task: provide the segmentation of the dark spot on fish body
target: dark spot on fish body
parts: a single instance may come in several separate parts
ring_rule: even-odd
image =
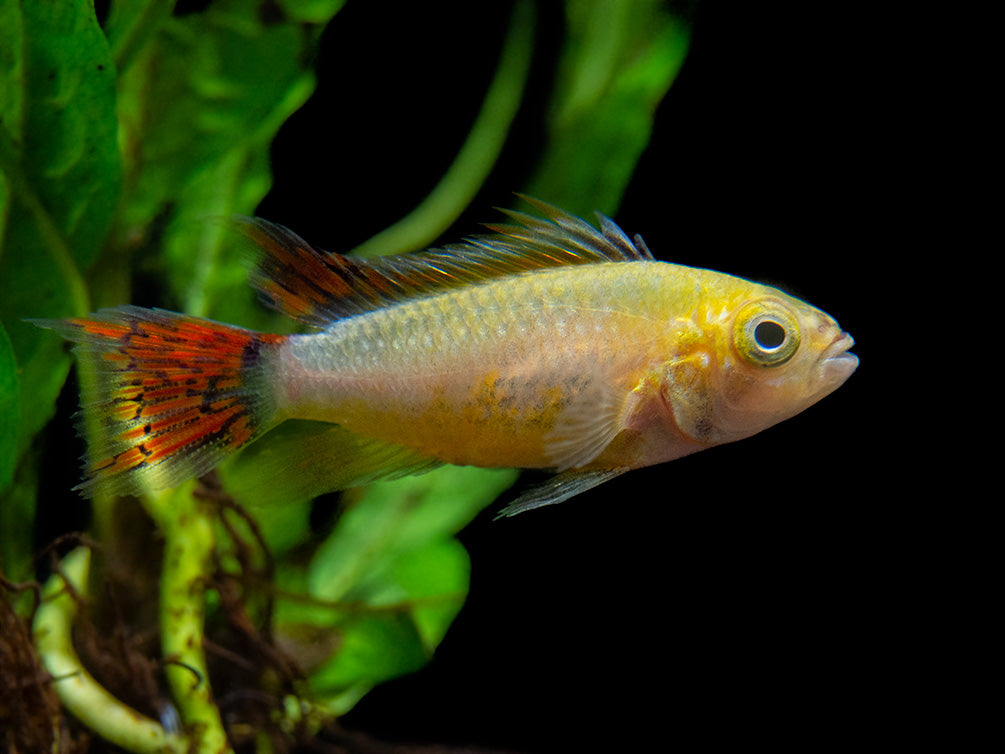
[[[694,428],[694,439],[701,441],[708,441],[712,434],[715,428],[714,425],[709,417],[702,415],[696,422]]]
[[[516,401],[516,397],[512,395],[504,395],[496,400],[488,399],[484,401],[485,405],[489,406],[491,410],[496,409],[504,411],[511,411],[517,407]]]

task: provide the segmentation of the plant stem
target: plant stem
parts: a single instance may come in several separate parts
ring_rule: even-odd
[[[215,541],[213,522],[208,505],[194,496],[191,482],[177,489],[148,497],[147,508],[166,539],[160,591],[160,616],[162,653],[171,662],[165,670],[184,727],[193,739],[193,752],[200,754],[221,754],[231,751],[218,708],[213,701],[203,644],[205,609],[205,585],[209,577]]]
[[[80,546],[63,559],[61,574],[52,575],[44,589],[43,600],[35,615],[33,633],[42,662],[54,679],[54,687],[64,706],[85,725],[103,738],[128,751],[140,754],[182,754],[187,751],[186,743],[181,737],[168,734],[160,724],[119,701],[98,683],[81,664],[72,643],[72,624],[77,612],[77,603],[72,593],[84,595],[90,564],[90,549]]]

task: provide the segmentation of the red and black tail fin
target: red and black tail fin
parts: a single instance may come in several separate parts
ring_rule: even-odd
[[[97,395],[82,405],[86,415],[95,418],[88,427],[89,446],[85,466],[86,480],[77,487],[89,496],[98,487],[115,494],[136,494],[146,489],[171,487],[210,470],[231,452],[253,440],[270,426],[275,414],[274,386],[270,384],[270,358],[283,336],[262,334],[194,317],[130,306],[101,311],[89,317],[36,322],[80,344],[76,350],[94,356],[98,382]]]

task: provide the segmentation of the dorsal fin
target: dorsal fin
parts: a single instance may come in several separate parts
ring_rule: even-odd
[[[286,228],[260,219],[242,219],[241,228],[264,252],[251,281],[267,304],[285,314],[316,326],[325,326],[338,319],[371,311],[402,301],[513,274],[568,265],[649,260],[654,259],[638,235],[632,241],[612,220],[598,213],[600,229],[541,201],[522,197],[544,216],[539,218],[519,211],[502,210],[515,223],[486,226],[495,233],[468,239],[463,243],[420,252],[368,259],[318,250]]]

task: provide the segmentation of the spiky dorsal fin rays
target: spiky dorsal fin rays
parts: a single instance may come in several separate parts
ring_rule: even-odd
[[[612,220],[598,214],[601,229],[541,201],[522,197],[544,217],[508,210],[503,211],[515,224],[488,225],[494,234],[470,238],[464,243],[421,252],[369,259],[318,250],[287,228],[260,219],[242,218],[238,227],[264,252],[251,280],[266,304],[286,315],[322,328],[341,318],[357,315],[408,300],[515,274],[569,265],[653,260],[652,255],[638,236],[633,242]]]
[[[377,274],[367,262],[344,255],[332,254],[318,250],[286,227],[257,218],[235,217],[235,227],[249,238],[260,250],[258,262],[251,275],[250,282],[266,305],[285,315],[320,328],[339,318],[360,314],[380,308],[393,300],[390,291],[380,289],[391,284],[384,276]]]
[[[520,211],[501,209],[504,214],[516,221],[518,225],[488,224],[488,228],[497,232],[498,236],[488,238],[489,242],[531,255],[544,254],[554,258],[556,265],[581,263],[629,261],[652,261],[653,257],[639,236],[631,240],[618,225],[601,213],[595,213],[600,224],[600,230],[579,218],[544,202],[522,195],[518,195],[543,216],[537,217]]]

